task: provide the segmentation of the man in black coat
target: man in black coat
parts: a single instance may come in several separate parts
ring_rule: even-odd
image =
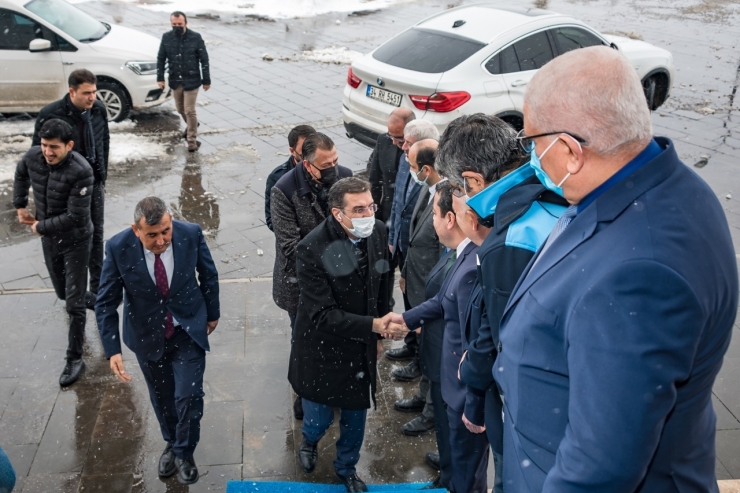
[[[37,117],[32,142],[33,146],[41,146],[40,130],[46,121],[57,118],[64,121],[72,127],[73,150],[83,156],[92,168],[94,177],[94,186],[91,192],[90,216],[94,227],[89,262],[89,293],[86,294],[85,303],[88,309],[93,309],[98,289],[103,260],[104,238],[104,204],[110,142],[107,111],[104,104],[96,98],[97,78],[91,71],[80,69],[72,72],[68,79],[69,93],[61,99],[42,108]]]
[[[304,418],[302,431],[303,437],[299,452],[299,460],[306,473],[314,470],[318,456],[317,445],[333,421],[335,406],[340,408],[340,436],[336,444],[337,457],[334,463],[336,475],[349,492],[367,491],[365,484],[357,475],[355,467],[363,440],[367,409],[375,402],[377,356],[382,349],[379,334],[400,338],[408,331],[405,327],[391,323],[386,315],[389,309],[387,235],[385,225],[373,217],[377,208],[373,201],[369,182],[352,177],[338,181],[331,189],[328,198],[331,215],[297,245],[297,272],[300,288],[300,299],[290,360],[289,380],[296,393],[303,397]]]
[[[202,83],[204,91],[208,91],[211,85],[208,54],[203,40],[200,34],[187,28],[187,17],[183,12],[175,11],[170,16],[172,31],[165,33],[162,38],[157,57],[157,81],[160,88],[164,89],[164,76],[166,63],[169,76],[169,86],[172,90],[177,110],[185,122],[187,126],[184,136],[188,143],[188,151],[195,152],[201,144],[196,140],[198,123],[196,112],[196,102],[198,90]]]
[[[45,262],[58,299],[65,300],[69,321],[68,345],[65,366],[59,381],[62,386],[69,386],[78,379],[84,367],[82,356],[86,317],[85,308],[85,295],[90,244],[93,228],[90,216],[90,202],[94,181],[92,168],[82,156],[73,150],[73,128],[65,122],[57,119],[50,119],[40,129],[41,146],[33,146],[18,163],[15,174],[13,202],[20,222],[29,225],[34,233],[41,236]],[[35,218],[27,209],[30,186],[32,186],[35,205]]]

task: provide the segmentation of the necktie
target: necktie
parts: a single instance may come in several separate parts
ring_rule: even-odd
[[[457,250],[454,250],[452,255],[448,260],[445,269],[445,278],[446,278],[455,262],[457,258]]]
[[[577,205],[572,205],[566,209],[555,225],[539,255],[533,266],[541,259],[543,255],[555,240],[566,228],[575,217],[577,213]]]
[[[169,285],[165,268],[163,262],[160,257],[160,254],[155,254],[154,273],[157,287],[163,298],[167,298],[169,291]],[[172,315],[168,309],[165,322],[165,336],[167,339],[171,338],[175,331]]]

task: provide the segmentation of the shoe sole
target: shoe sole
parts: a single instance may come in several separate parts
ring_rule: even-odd
[[[405,413],[418,413],[422,411],[424,407],[424,404],[419,407],[408,408],[406,407],[400,407],[394,404],[394,410]]]
[[[418,436],[422,436],[433,432],[434,431],[434,427],[424,431],[411,431],[403,430],[402,428],[402,433],[406,436],[416,437]]]
[[[425,460],[426,464],[433,468],[435,470],[439,471],[440,469],[439,464],[436,464],[427,457],[425,457]]]

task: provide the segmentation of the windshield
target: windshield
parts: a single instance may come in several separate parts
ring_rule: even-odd
[[[70,36],[76,40],[82,42],[88,42],[98,40],[107,34],[110,29],[108,26],[85,13],[63,0],[33,0],[24,6],[28,10],[32,12]]]

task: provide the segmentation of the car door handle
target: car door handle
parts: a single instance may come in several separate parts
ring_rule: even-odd
[[[522,80],[518,80],[511,83],[512,88],[513,87],[518,87],[527,85],[527,81]]]
[[[63,65],[72,65],[75,63],[73,62],[63,62]]]

